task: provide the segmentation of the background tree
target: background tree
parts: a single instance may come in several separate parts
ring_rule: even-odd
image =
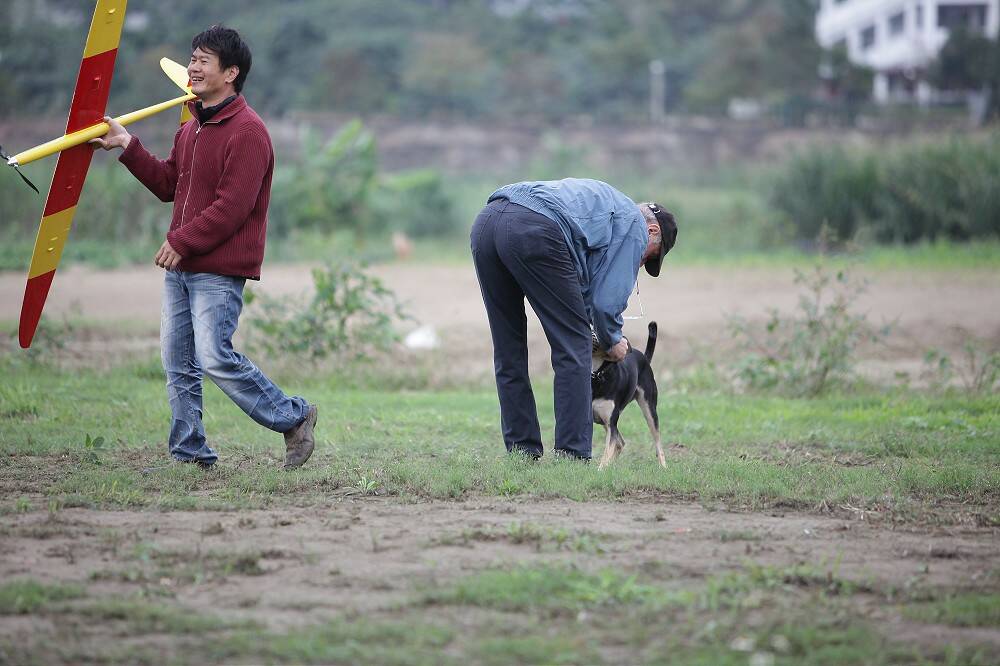
[[[929,80],[936,87],[943,90],[958,91],[983,91],[988,97],[985,119],[1000,118],[1000,43],[981,34],[963,29],[954,29],[929,71]]]
[[[298,0],[281,4],[260,0],[216,0],[208,6],[200,0],[131,0],[109,107],[119,109],[143,106],[171,90],[165,80],[161,91],[149,63],[158,54],[185,61],[192,36],[218,20],[241,31],[255,54],[247,95],[254,106],[272,116],[301,110],[461,117],[474,120],[555,123],[583,115],[600,122],[644,121],[648,116],[649,60],[663,60],[668,70],[667,108],[722,114],[733,97],[756,97],[779,107],[796,96],[808,96],[814,87],[820,55],[813,36],[815,0],[716,0],[708,4],[681,0],[533,0],[514,2],[488,0]],[[6,0],[0,3],[0,45],[0,90],[7,90],[0,113],[62,115],[68,104],[90,15],[90,3],[77,0]]]
[[[809,97],[817,86],[822,51],[815,40],[812,27],[815,17],[815,3],[798,0],[774,0],[766,3],[752,2],[733,9],[721,18],[722,25],[712,30],[708,39],[711,44],[709,53],[696,68],[692,82],[686,91],[685,102],[689,108],[700,111],[725,109],[730,99],[737,97],[751,97],[778,107],[793,100]]]

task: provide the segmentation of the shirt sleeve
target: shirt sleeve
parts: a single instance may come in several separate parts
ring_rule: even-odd
[[[183,257],[207,254],[234,235],[247,220],[257,201],[265,175],[272,162],[272,149],[268,136],[256,131],[246,131],[233,136],[227,145],[222,174],[217,187],[215,200],[190,221],[167,234],[167,241]]]
[[[622,313],[626,309],[629,297],[634,287],[645,244],[634,228],[635,223],[634,216],[630,216],[633,224],[628,225],[629,231],[619,243],[612,243],[601,264],[592,271],[590,297],[591,295],[590,313],[595,332],[604,349],[608,350],[621,340],[623,323]]]
[[[128,145],[119,157],[119,161],[148,189],[163,202],[170,202],[174,200],[178,177],[176,165],[176,151],[182,127],[175,135],[172,149],[167,160],[161,161],[147,151],[140,141],[138,137],[133,135]]]

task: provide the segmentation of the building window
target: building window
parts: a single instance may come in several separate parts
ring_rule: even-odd
[[[889,17],[889,24],[888,22],[890,36],[897,36],[902,34],[905,30],[905,12],[900,12]]]
[[[918,4],[916,7],[915,19],[915,23],[917,28],[922,28],[924,24],[924,8],[922,4]]]
[[[862,30],[860,34],[860,42],[861,50],[867,51],[874,47],[876,42],[876,27],[873,25]]]
[[[949,5],[938,6],[937,21],[938,26],[946,29],[963,28],[981,32],[986,28],[987,5],[979,3],[973,4]]]

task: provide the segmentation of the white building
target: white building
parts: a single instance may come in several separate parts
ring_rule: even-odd
[[[816,20],[816,37],[823,48],[845,47],[851,62],[868,66],[875,71],[874,97],[879,103],[915,99],[922,104],[930,102],[934,97],[934,90],[923,80],[922,73],[935,58],[947,39],[951,27],[966,26],[996,39],[1000,30],[1000,0],[821,0],[821,7]]]

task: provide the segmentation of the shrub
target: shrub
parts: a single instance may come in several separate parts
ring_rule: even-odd
[[[388,227],[394,227],[413,236],[443,236],[455,231],[457,223],[452,201],[446,191],[440,174],[427,168],[391,175],[379,175],[375,137],[357,120],[346,125],[324,146],[311,136],[304,139],[301,162],[284,165],[276,171],[270,215],[273,234],[284,236],[293,229],[316,229],[326,234],[343,230],[350,230],[359,242],[365,235],[380,234]]]
[[[736,377],[750,388],[772,390],[791,395],[813,397],[823,393],[833,382],[850,380],[857,346],[866,339],[878,342],[889,330],[876,331],[868,322],[866,315],[853,313],[849,308],[867,288],[866,283],[852,278],[843,269],[833,274],[820,264],[809,273],[796,270],[795,283],[803,288],[795,314],[785,316],[774,308],[762,332],[741,318],[730,318],[730,328],[734,337],[746,353],[735,368]]]
[[[452,201],[446,192],[441,175],[434,170],[420,169],[387,176],[382,179],[373,205],[377,216],[381,219],[389,221],[389,225],[414,237],[439,237],[451,235],[457,230],[458,222]]]
[[[913,243],[924,239],[935,240],[939,238],[961,241],[977,238],[1000,237],[1000,157],[1000,141],[978,144],[967,141],[953,140],[946,143],[912,147],[886,162],[877,204],[877,213],[874,225],[875,237],[881,242]]]
[[[829,228],[839,240],[853,239],[860,228],[876,216],[876,200],[881,187],[877,166],[874,158],[854,156],[839,148],[814,152],[793,158],[772,189],[771,204],[785,216],[785,221],[795,229],[795,236],[802,241],[810,241],[818,237],[824,227]]]
[[[369,204],[371,191],[375,183],[377,164],[374,137],[356,120],[343,127],[327,144],[321,145],[312,135],[303,140],[301,164],[287,165],[277,170],[274,180],[272,209],[269,216],[274,222],[274,230],[280,233],[297,228],[315,228],[327,233],[340,229],[349,229],[360,237],[374,220]]]
[[[279,298],[248,293],[246,302],[254,308],[249,333],[251,343],[274,356],[297,356],[315,360],[333,356],[357,360],[370,358],[373,351],[386,349],[399,338],[394,325],[397,321],[409,318],[392,292],[377,278],[366,274],[361,267],[352,263],[312,270],[315,292],[310,300],[283,297]]]
[[[61,318],[51,315],[42,317],[39,321],[30,347],[26,349],[20,349],[11,356],[11,360],[18,363],[25,363],[37,365],[55,364],[69,352],[69,343],[76,334],[76,327],[69,315],[79,316],[79,310],[75,308],[71,313],[64,314]],[[18,331],[14,330],[10,335],[9,345],[13,349],[17,347]]]
[[[970,393],[988,393],[1000,389],[1000,348],[988,349],[981,341],[967,340],[963,346],[961,358],[956,362],[950,355],[935,349],[928,351],[925,356],[922,376],[933,389],[942,389],[958,380],[963,388]]]
[[[310,230],[314,236],[352,235],[357,246],[368,237],[381,236],[391,226],[415,237],[447,236],[459,228],[453,200],[437,170],[422,169],[389,175],[379,173],[375,137],[359,120],[344,125],[327,143],[310,134],[302,141],[301,158],[278,157],[272,186],[269,213],[269,242],[284,242],[297,230]],[[147,260],[153,256],[169,226],[172,208],[156,199],[118,163],[92,164],[63,256],[65,262],[83,261],[105,267]],[[5,221],[0,234],[0,270],[25,270],[28,266],[44,202],[15,177],[0,178],[0,220]],[[52,175],[44,172],[43,165],[29,164],[29,175],[40,187],[48,183]]]
[[[1000,204],[1000,138],[995,137],[985,142],[963,139],[907,147],[885,153],[866,152],[851,154],[839,148],[817,151],[793,159],[773,185],[770,198],[772,204],[800,241],[812,240],[825,223],[841,241],[849,241],[864,231],[881,243],[914,243],[924,240],[946,239],[956,241],[1000,237],[1000,217],[996,213]]]

